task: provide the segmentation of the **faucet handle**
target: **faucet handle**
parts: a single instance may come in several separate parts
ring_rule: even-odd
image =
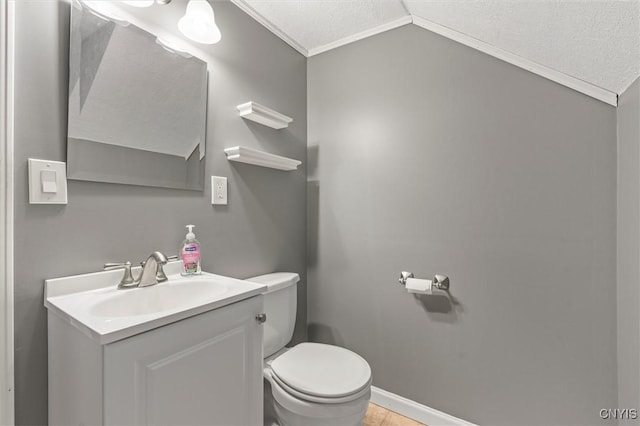
[[[137,286],[137,283],[134,279],[131,270],[131,262],[128,261],[123,263],[106,263],[104,266],[104,270],[124,269],[124,274],[119,284],[118,285],[118,289],[129,288],[133,288]]]
[[[164,264],[160,263],[159,265],[158,263],[158,271],[156,275],[156,276],[158,283],[164,282],[168,280],[168,278],[165,273],[163,269]],[[167,261],[173,261],[178,260],[178,256],[175,255],[166,257]]]
[[[119,263],[105,263],[104,266],[104,270],[113,270],[122,268],[126,268],[125,267],[127,263],[130,265],[132,264],[129,262],[121,262]]]

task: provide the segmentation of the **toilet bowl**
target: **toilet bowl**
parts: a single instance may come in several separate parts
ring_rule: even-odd
[[[265,294],[265,312],[267,316],[264,332],[263,345],[265,360],[264,370],[265,384],[265,425],[271,425],[270,416],[275,416],[275,423],[281,426],[355,426],[362,425],[369,402],[372,378],[370,366],[364,358],[345,348],[319,343],[301,343],[291,348],[283,347],[292,338],[297,303],[296,296],[296,284],[299,280],[298,274],[290,273],[275,273],[247,279],[265,285],[269,288]]]
[[[270,361],[265,369],[265,378],[270,382],[275,414],[280,426],[308,425],[321,426],[352,426],[361,425],[365,415],[370,397],[371,371],[367,362],[355,353],[340,347],[315,343],[301,343]]]

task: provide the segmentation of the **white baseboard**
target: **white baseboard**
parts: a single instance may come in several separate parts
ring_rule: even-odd
[[[476,426],[474,424],[426,406],[392,393],[376,387],[372,385],[371,392],[371,402],[378,405],[412,419],[430,426]]]

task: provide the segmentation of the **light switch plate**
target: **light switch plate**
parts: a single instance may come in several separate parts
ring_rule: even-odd
[[[29,200],[30,204],[68,204],[67,193],[66,163],[62,162],[33,159],[28,159],[29,179]]]
[[[212,205],[227,205],[227,178],[225,177],[211,176],[212,192]]]

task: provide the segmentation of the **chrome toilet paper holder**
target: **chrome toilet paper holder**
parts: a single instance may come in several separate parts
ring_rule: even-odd
[[[445,275],[436,274],[432,280],[432,286],[437,289],[447,291],[450,287],[450,282],[449,278]],[[399,282],[402,285],[406,285],[406,280],[409,278],[415,278],[414,274],[406,271],[402,271],[400,275]]]

